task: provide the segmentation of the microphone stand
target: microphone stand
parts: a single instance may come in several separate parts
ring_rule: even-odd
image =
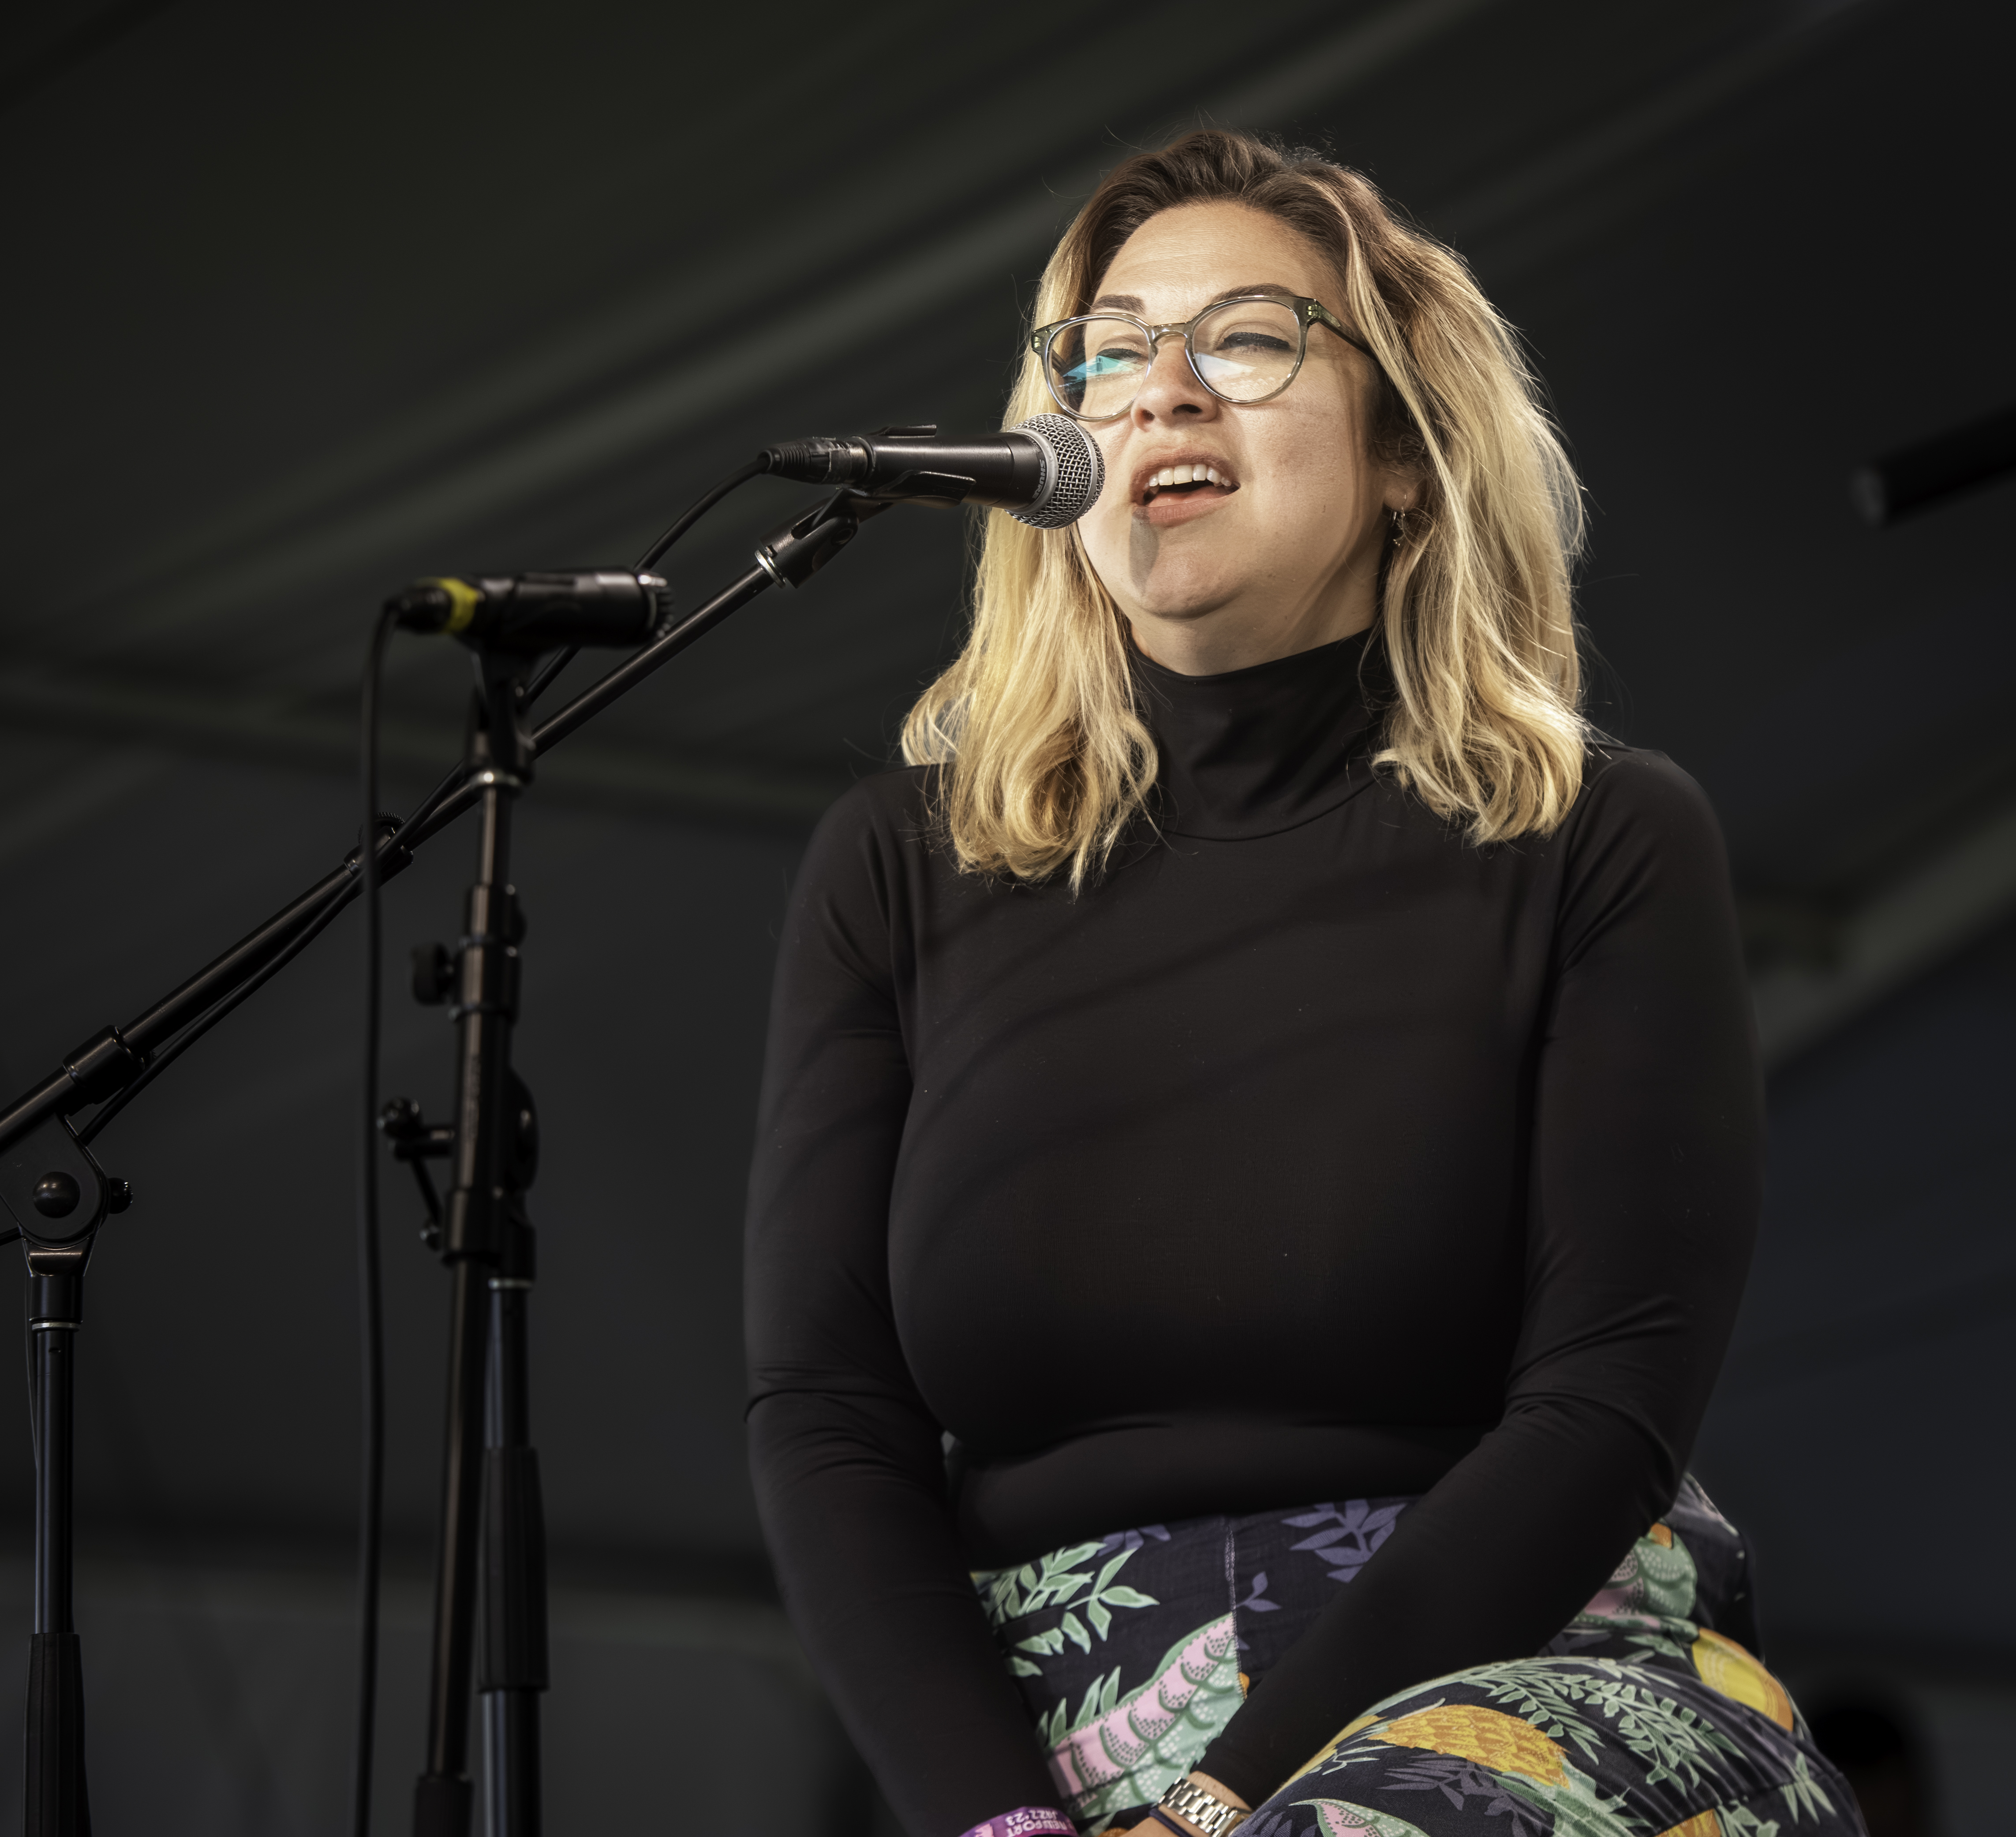
[[[28,1156],[9,1152],[4,1167],[10,1198],[26,1190],[27,1223],[20,1227],[30,1279],[31,1415],[35,1451],[34,1595],[25,1749],[26,1830],[38,1837],[88,1837],[90,1826],[85,1763],[81,1650],[73,1617],[72,1539],[74,1346],[82,1316],[83,1278],[99,1229],[109,1212],[123,1210],[130,1196],[124,1183],[107,1177],[64,1121],[30,1141]],[[23,1166],[36,1169],[31,1180],[23,1177]]]
[[[841,491],[772,533],[756,550],[754,565],[683,621],[623,661],[529,735],[524,728],[524,658],[480,649],[481,713],[464,769],[402,828],[369,839],[386,879],[411,864],[412,851],[469,809],[481,805],[477,873],[455,965],[459,1129],[428,1129],[410,1104],[388,1105],[380,1126],[431,1195],[421,1159],[452,1152],[455,1174],[439,1246],[451,1275],[450,1353],[426,1768],[416,1788],[414,1837],[468,1837],[474,1798],[466,1760],[472,1685],[484,1697],[489,1837],[537,1837],[540,1827],[538,1696],[546,1688],[544,1535],[536,1458],[530,1443],[526,1306],[534,1278],[534,1235],[523,1202],[536,1167],[536,1122],[530,1095],[509,1063],[523,924],[509,879],[510,812],[539,757],[769,586],[802,584],[888,505]],[[106,1176],[87,1147],[97,1130],[221,1015],[290,960],[360,890],[359,851],[126,1027],[104,1027],[0,1113],[0,1241],[21,1239],[29,1274],[35,1441],[34,1605],[27,1704],[25,1837],[89,1837],[80,1645],[72,1612],[74,1346],[82,1316],[83,1276],[103,1221],[131,1203],[127,1183]],[[474,1663],[480,1552],[484,1636],[480,1686]],[[95,1104],[99,1110],[80,1130],[70,1119]]]
[[[452,960],[458,1041],[454,1170],[439,1246],[452,1281],[447,1405],[426,1766],[415,1789],[415,1837],[459,1837],[470,1828],[473,1788],[466,1768],[471,1642],[480,1568],[490,1837],[538,1837],[538,1695],[547,1686],[543,1525],[536,1456],[528,1437],[526,1310],[535,1273],[534,1235],[522,1201],[536,1167],[536,1119],[530,1095],[510,1066],[524,920],[509,878],[512,811],[532,777],[534,750],[520,718],[529,659],[481,644],[476,655],[482,685],[463,782],[481,789],[477,876],[468,894],[463,936]],[[429,994],[440,988],[448,952],[434,946]],[[394,1116],[424,1129],[413,1105],[394,1104]]]

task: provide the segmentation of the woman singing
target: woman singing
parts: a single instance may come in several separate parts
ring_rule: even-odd
[[[911,1837],[1030,1837],[1073,1832],[1291,1837],[1854,1832],[1853,1800],[1757,1659],[1741,1540],[1684,1472],[1744,1285],[1759,1199],[1760,1091],[1723,846],[1702,793],[1667,760],[1597,737],[1581,716],[1568,569],[1580,533],[1578,487],[1510,334],[1457,258],[1395,217],[1367,182],[1320,159],[1215,131],[1128,160],[1106,178],[1049,261],[1010,417],[1073,415],[1103,448],[1104,493],[1072,530],[988,519],[969,643],[909,718],[905,769],[866,780],[834,806],[810,845],[783,936],[751,1201],[748,1284],[753,1468],[769,1540],[798,1630]]]

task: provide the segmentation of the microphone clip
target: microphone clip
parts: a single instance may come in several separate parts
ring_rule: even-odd
[[[756,548],[756,563],[780,587],[801,586],[853,539],[862,523],[889,509],[890,502],[843,489],[771,532]]]

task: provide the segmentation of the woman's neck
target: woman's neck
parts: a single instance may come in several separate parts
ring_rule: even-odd
[[[1150,660],[1182,676],[1217,676],[1312,650],[1366,631],[1374,621],[1370,599],[1363,606],[1319,616],[1312,612],[1272,620],[1249,618],[1220,623],[1212,613],[1193,617],[1135,615],[1129,620],[1135,649]]]
[[[1356,556],[1319,592],[1299,599],[1272,597],[1255,605],[1244,596],[1206,611],[1158,613],[1145,609],[1125,612],[1136,651],[1164,668],[1184,676],[1218,676],[1318,649],[1369,630],[1376,618],[1378,554],[1375,548],[1369,557]]]
[[[1361,635],[1232,672],[1192,676],[1143,659],[1133,665],[1138,705],[1158,745],[1157,822],[1165,832],[1223,841],[1263,836],[1298,825],[1346,800],[1370,782],[1369,757],[1377,745],[1386,682],[1383,664],[1369,637]]]

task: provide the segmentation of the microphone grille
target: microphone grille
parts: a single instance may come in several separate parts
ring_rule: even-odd
[[[1082,425],[1064,414],[1051,412],[1028,419],[1015,430],[1033,437],[1045,455],[1046,475],[1043,490],[1028,505],[1010,512],[1017,519],[1038,528],[1059,528],[1074,523],[1090,509],[1103,490],[1106,469],[1101,450]]]

